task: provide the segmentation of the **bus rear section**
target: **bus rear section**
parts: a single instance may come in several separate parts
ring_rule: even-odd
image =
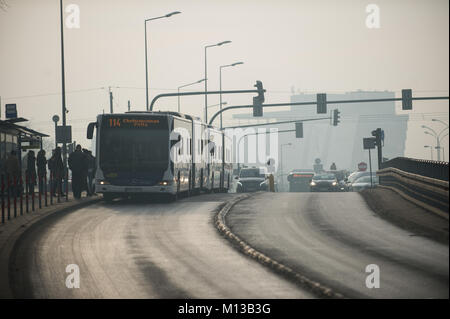
[[[314,175],[314,171],[312,170],[293,170],[287,177],[289,184],[289,191],[292,192],[309,192],[310,190],[310,182]]]

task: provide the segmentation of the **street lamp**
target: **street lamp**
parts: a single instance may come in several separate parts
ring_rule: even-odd
[[[293,144],[291,143],[284,143],[286,144],[281,144],[281,148],[280,165],[280,177],[281,175],[282,187],[284,191],[284,184],[285,186],[283,175],[283,146],[290,146]]]
[[[230,41],[226,40],[228,41],[223,41],[216,44],[210,45],[208,45],[204,47],[205,65],[205,71],[204,78],[206,79],[205,82],[205,122],[206,124],[208,119],[207,112],[207,73],[207,49],[211,47],[220,46],[224,45],[225,44],[231,43],[231,41]]]
[[[178,88],[178,93],[180,93],[180,89],[184,87],[185,87],[196,84],[200,83],[206,80],[204,79],[203,79],[190,83],[186,84],[179,87]],[[178,112],[180,112],[180,96],[178,96]]]
[[[220,110],[222,110],[222,74],[222,69],[228,67],[234,67],[234,66],[243,64],[243,62],[236,62],[236,63],[225,65],[220,66],[219,70],[220,76]],[[220,129],[222,129],[222,113],[220,113]]]
[[[144,23],[145,35],[145,63],[146,83],[146,108],[147,112],[149,108],[149,104],[148,85],[148,68],[147,49],[147,26],[146,26],[148,21],[156,20],[158,19],[172,17],[170,16],[182,13],[178,11],[174,11],[165,15],[153,18],[145,19]]]
[[[448,127],[449,129],[449,125],[443,121],[438,119],[432,119],[433,122],[439,122],[445,125],[447,129]]]
[[[437,159],[439,162],[440,160],[440,149],[441,149],[440,145],[440,141],[445,135],[441,137],[441,135],[447,128],[448,130],[448,126],[446,127],[438,134],[431,128],[425,125],[420,126],[425,129],[427,129],[430,131],[424,131],[424,133],[432,136],[436,138]],[[437,121],[442,122],[440,121],[435,119],[433,120]]]
[[[430,145],[424,145],[424,148],[430,148],[431,156],[431,160],[433,160],[433,147]]]

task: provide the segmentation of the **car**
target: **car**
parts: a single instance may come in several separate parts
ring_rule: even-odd
[[[370,175],[368,176],[363,176],[355,180],[351,185],[351,190],[354,191],[358,192],[363,190],[366,189],[371,188],[371,179]],[[372,176],[372,185],[375,186],[379,184],[379,178],[376,176]]]
[[[311,180],[314,175],[314,170],[310,169],[293,169],[295,170],[291,171],[287,177],[287,179],[289,183],[289,192],[307,192],[311,189],[309,185]]]
[[[351,191],[351,184],[359,178],[365,176],[370,176],[370,172],[368,171],[356,171],[352,173],[345,179],[345,191]],[[374,174],[376,173],[371,173]]]
[[[339,186],[338,181],[335,175],[331,173],[325,173],[321,174],[318,174],[314,175],[310,183],[310,192],[325,191],[337,191],[339,190]]]
[[[264,170],[256,167],[251,168],[242,168],[240,171],[239,176],[236,176],[237,182],[236,192],[241,193],[245,192],[268,191],[269,185]]]

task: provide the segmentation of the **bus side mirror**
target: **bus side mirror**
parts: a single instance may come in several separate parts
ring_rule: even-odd
[[[97,127],[97,122],[92,122],[88,124],[87,131],[87,139],[91,139],[93,138],[94,128]]]

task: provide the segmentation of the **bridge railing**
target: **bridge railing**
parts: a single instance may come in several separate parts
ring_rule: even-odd
[[[395,191],[403,197],[412,202],[447,219],[448,219],[449,199],[448,162],[442,162],[399,157],[382,163],[378,172],[380,187],[388,188]]]

